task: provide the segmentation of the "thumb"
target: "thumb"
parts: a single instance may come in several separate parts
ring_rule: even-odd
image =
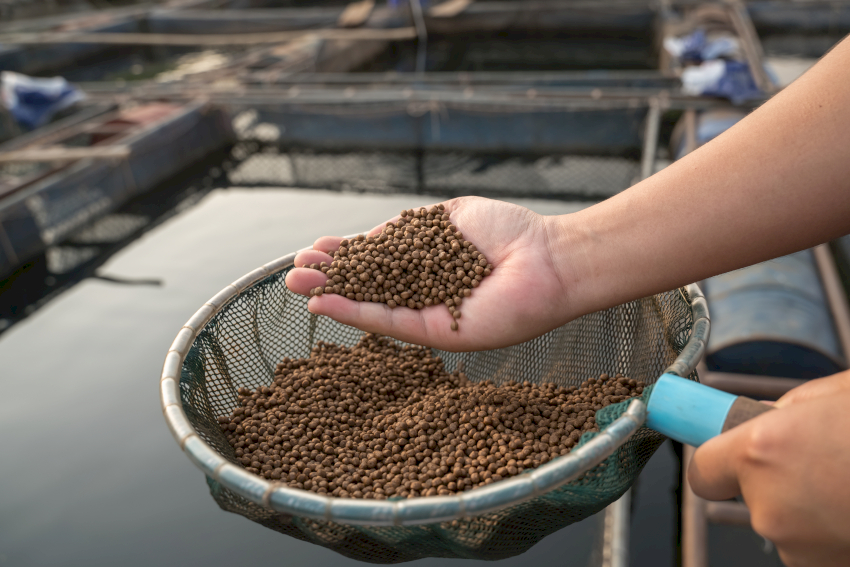
[[[844,391],[850,391],[850,371],[846,371],[827,377],[812,380],[791,390],[784,395],[775,403],[775,407],[783,407],[804,401],[834,395]]]

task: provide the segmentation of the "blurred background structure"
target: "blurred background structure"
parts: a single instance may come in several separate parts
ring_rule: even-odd
[[[0,0],[0,353],[5,394],[0,401],[0,426],[8,432],[0,465],[0,565],[203,565],[256,561],[311,565],[354,564],[328,551],[281,536],[217,509],[197,472],[174,447],[156,408],[154,379],[166,349],[182,322],[221,287],[262,263],[310,244],[318,235],[366,230],[402,209],[466,194],[514,201],[547,215],[573,212],[616,194],[717,136],[801,74],[850,30],[850,1],[494,0],[162,0]],[[846,293],[850,263],[850,244],[844,240],[704,282],[714,326],[700,379],[712,386],[764,399],[775,399],[792,386],[848,367],[850,329]],[[601,515],[555,533],[524,555],[500,565],[653,566],[781,565],[772,544],[750,531],[748,511],[742,502],[704,503],[682,483],[681,459],[693,450],[669,444],[656,454],[632,491]],[[422,560],[419,565],[472,565],[472,561]]]

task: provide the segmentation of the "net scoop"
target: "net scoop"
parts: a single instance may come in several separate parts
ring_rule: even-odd
[[[329,548],[354,559],[376,563],[395,563],[430,557],[495,560],[521,554],[550,533],[597,513],[619,498],[631,485],[665,436],[645,426],[652,385],[639,398],[604,407],[596,415],[599,432],[585,433],[579,444],[568,454],[520,475],[453,495],[380,500],[329,497],[268,481],[245,470],[219,428],[217,417],[229,415],[236,406],[238,388],[255,388],[273,383],[275,366],[283,357],[304,358],[320,340],[353,347],[363,332],[308,312],[306,298],[287,289],[284,279],[294,260],[294,252],[253,271],[226,287],[200,308],[180,330],[166,356],[160,383],[162,409],[171,432],[184,453],[204,474],[212,495],[222,509],[237,513],[278,532]],[[706,302],[697,285],[692,285],[587,315],[531,341],[503,349],[466,353],[435,352],[450,372],[462,364],[465,375],[473,382],[493,380],[497,385],[511,380],[574,386],[603,373],[618,373],[653,385],[665,373],[690,383],[697,379],[694,369],[704,350],[710,328]]]

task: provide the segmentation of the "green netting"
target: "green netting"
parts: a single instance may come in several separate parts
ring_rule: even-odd
[[[222,509],[237,513],[280,533],[330,548],[347,557],[373,563],[398,563],[426,557],[464,558],[494,560],[521,554],[550,533],[595,514],[620,497],[629,487],[665,437],[643,427],[608,459],[576,480],[542,496],[486,515],[429,525],[389,527],[354,526],[283,515],[252,503],[207,477],[211,493]],[[242,466],[217,425],[216,417],[230,414],[237,404],[237,389],[272,384],[274,365],[284,357],[306,357],[317,341],[328,341],[353,347],[363,332],[307,312],[307,298],[289,291],[284,284],[286,269],[253,285],[223,308],[198,335],[184,363],[180,387],[184,411],[200,436],[230,462]],[[673,362],[687,342],[693,322],[690,306],[679,289],[585,316],[534,340],[505,349],[468,353],[437,352],[451,371],[460,363],[470,380],[553,382],[560,385],[578,385],[587,378],[619,372],[650,384]],[[602,430],[625,411],[627,402],[606,407],[596,415]],[[593,437],[596,432],[583,435],[581,445]]]

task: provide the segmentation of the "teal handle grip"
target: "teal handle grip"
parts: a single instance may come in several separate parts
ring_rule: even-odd
[[[663,374],[654,386],[647,407],[647,417],[646,426],[675,440],[697,447],[706,441],[739,424],[771,409],[771,406],[721,391],[672,374]]]

